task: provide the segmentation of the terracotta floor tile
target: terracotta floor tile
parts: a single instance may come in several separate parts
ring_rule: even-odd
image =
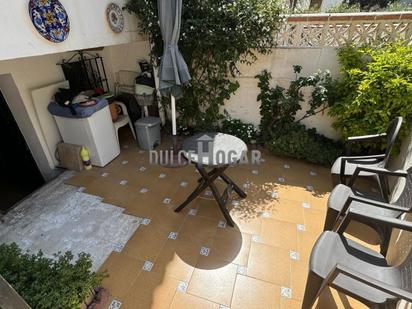
[[[308,267],[299,263],[293,263],[292,261],[291,274],[291,282],[292,294],[292,298],[296,300],[302,301],[303,299],[306,283],[308,271]]]
[[[219,305],[215,303],[209,301],[195,296],[187,293],[180,292],[176,292],[175,296],[172,303],[170,307],[170,309],[219,309]]]
[[[217,257],[226,261],[239,265],[246,266],[248,262],[249,255],[251,243],[251,235],[242,233],[235,229],[231,228],[227,226],[225,229],[218,229],[217,235],[215,239],[211,248],[212,250],[212,254]]]
[[[267,151],[263,151],[265,162],[260,165],[244,165],[228,168],[226,172],[249,196],[241,200],[235,193],[227,206],[237,226],[233,227],[218,228],[219,221],[225,221],[215,200],[199,197],[178,214],[173,211],[186,199],[196,186],[200,176],[192,165],[177,169],[168,169],[159,165],[150,165],[148,151],[141,152],[127,129],[121,131],[121,154],[107,166],[77,173],[66,182],[78,186],[86,187],[86,193],[102,197],[104,201],[124,208],[124,213],[152,220],[148,226],[141,225],[120,254],[114,252],[102,267],[110,271],[111,277],[104,280],[104,286],[109,288],[114,297],[123,303],[122,308],[171,308],[175,309],[196,308],[219,308],[219,303],[228,307],[251,309],[298,308],[303,295],[310,254],[316,240],[322,231],[327,199],[331,188],[330,169],[289,158],[270,155]],[[361,304],[333,290],[328,290],[318,301],[318,308],[364,308]],[[280,286],[292,288],[292,299],[280,297]],[[175,292],[180,280],[189,284],[187,292]],[[154,262],[151,272],[141,271],[145,259]],[[167,149],[171,145],[166,138],[158,149]],[[247,277],[237,273],[239,265],[245,267]],[[299,260],[291,259],[290,250],[299,253]],[[209,248],[208,256],[200,255],[201,247]],[[216,184],[220,190],[224,189],[225,183],[219,179]],[[177,240],[168,239],[171,232],[177,233]],[[303,224],[306,231],[297,231],[297,224]],[[167,205],[163,203],[165,198],[171,198],[171,203]],[[139,193],[142,188],[150,189],[145,194]],[[197,209],[197,214],[193,216],[187,213]],[[120,185],[120,180],[127,180],[127,184]],[[307,185],[313,186],[313,191],[308,190]],[[160,174],[166,175],[163,179]]]
[[[217,228],[218,220],[214,220],[207,218],[198,216],[194,216],[188,215],[179,232],[179,238],[182,240],[186,240],[197,243],[201,244],[202,246],[211,245],[215,236],[217,232]]]
[[[168,309],[176,292],[177,287],[179,283],[179,280],[166,276],[161,277],[151,272],[142,271],[124,298],[122,304],[122,308],[131,308],[129,309],[139,308]]]
[[[153,227],[149,224],[148,226],[140,226],[135,233],[127,243],[122,252],[122,254],[141,260],[145,261],[147,260],[151,261],[155,261],[166,242],[169,234],[160,232]]]
[[[298,248],[297,252],[299,252],[300,257],[301,261],[309,261],[309,258],[313,247],[316,241],[320,235],[319,233],[303,232],[299,232],[298,235]]]
[[[233,295],[232,303],[230,307],[232,309],[265,309],[280,308],[280,287],[276,285],[249,277],[238,275],[236,279],[235,287]]]
[[[326,213],[327,212],[314,209],[305,209],[304,212],[304,218],[305,216],[304,224],[306,228],[307,231],[314,233],[318,233],[320,234],[323,230],[326,214]]]
[[[336,290],[330,288],[326,288],[319,298],[315,303],[314,308],[319,309],[345,309],[349,308],[358,309],[365,309],[368,307],[356,300],[336,291]]]
[[[210,256],[208,257],[201,256],[197,264],[189,284],[187,292],[189,293],[209,300],[229,307],[230,304],[237,271],[237,266]]]
[[[108,289],[114,298],[121,300],[125,297],[128,291],[131,287],[141,271],[144,261],[128,256],[124,254],[112,253],[100,269],[102,271],[107,271],[110,276],[103,281],[103,286]]]
[[[260,235],[261,231],[262,224],[262,220],[259,218],[257,214],[251,214],[249,218],[248,215],[240,214],[237,210],[233,209],[230,212],[230,213],[236,225],[236,228],[240,230],[243,234],[244,233],[255,235]]]
[[[66,184],[74,185],[75,186],[84,187],[88,186],[92,183],[98,179],[98,177],[96,174],[92,174],[87,171],[82,171],[84,172],[76,173],[75,176],[65,181]]]
[[[291,268],[289,250],[270,246],[263,244],[253,242],[252,241],[247,269],[247,275],[259,279],[287,287],[290,287],[290,278]]]
[[[213,197],[211,198],[200,198],[196,199],[195,203],[197,204],[197,207],[196,207],[198,211],[197,215],[220,221],[221,220],[225,220],[223,215],[215,199]]]
[[[156,261],[155,265],[154,272],[159,272],[163,274],[177,279],[182,281],[189,282],[192,275],[195,267],[200,256],[200,245],[186,241],[182,241],[178,239],[174,240],[168,240],[166,244],[161,251]]]
[[[301,309],[302,307],[302,303],[296,300],[282,297],[281,299],[281,303],[280,308],[283,309]]]
[[[269,214],[269,218],[282,221],[290,222],[296,224],[304,224],[304,209],[301,202],[287,200],[285,199],[279,199],[278,201],[274,202],[275,206]]]
[[[297,251],[297,224],[288,222],[269,219],[263,219],[262,224],[261,239],[263,243],[273,246],[292,250]]]

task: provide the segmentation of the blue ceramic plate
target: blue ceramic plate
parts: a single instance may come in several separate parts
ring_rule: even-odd
[[[61,3],[57,0],[29,0],[29,12],[32,22],[36,29],[43,37],[52,42],[57,43],[63,42],[68,36],[70,29],[70,24],[68,16],[66,11]]]

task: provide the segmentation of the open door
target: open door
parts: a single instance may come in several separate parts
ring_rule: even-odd
[[[44,184],[44,180],[34,160],[30,150],[0,90],[0,139],[1,143],[0,148],[0,213],[4,213],[14,205],[39,187]]]

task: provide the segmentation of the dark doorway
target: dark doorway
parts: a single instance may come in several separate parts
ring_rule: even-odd
[[[23,136],[4,98],[0,90],[0,179],[0,213],[4,213],[14,205],[39,187],[44,184],[44,180],[34,160]]]

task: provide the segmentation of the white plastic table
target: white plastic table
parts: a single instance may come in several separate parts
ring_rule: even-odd
[[[229,166],[237,163],[241,160],[242,156],[246,154],[247,150],[246,144],[238,138],[231,135],[220,133],[209,132],[207,133],[200,133],[185,140],[182,147],[185,156],[190,162],[195,164],[196,168],[201,176],[198,186],[180,206],[174,212],[179,212],[195,199],[204,190],[209,187],[223,214],[229,226],[235,226],[226,206],[233,189],[241,198],[247,197],[246,193],[229,178],[224,172]],[[219,177],[227,184],[226,188],[221,195],[214,182]]]

